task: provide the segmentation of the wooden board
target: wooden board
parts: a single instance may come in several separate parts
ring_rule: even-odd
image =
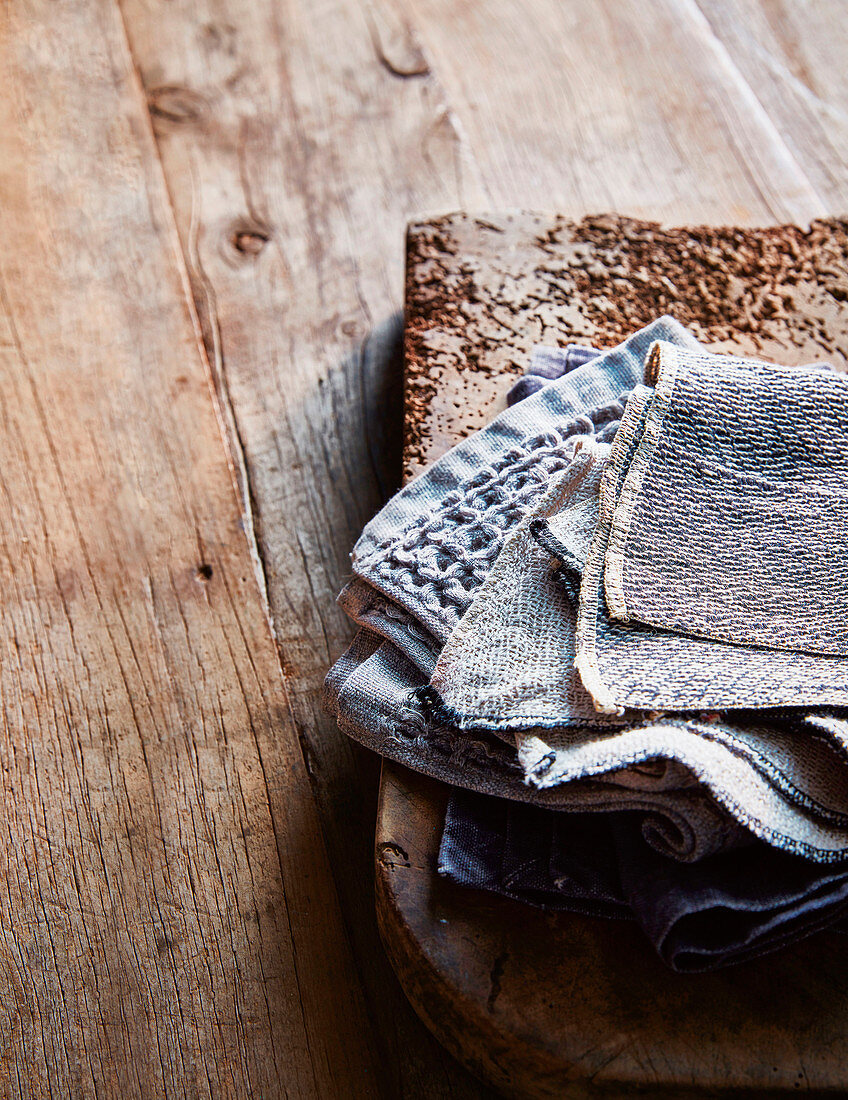
[[[434,874],[446,795],[444,787],[397,766],[384,764],[377,842],[378,909],[384,942],[403,984],[422,1017],[460,1059],[512,1096],[584,1096],[747,1089],[767,1095],[784,1090],[848,1089],[848,937],[827,933],[771,958],[713,975],[686,977],[668,972],[636,928],[549,912],[446,884]],[[825,358],[841,369],[848,367],[848,235],[845,221],[818,222],[807,232],[793,227],[663,230],[655,225],[604,216],[575,223],[545,214],[454,215],[411,224],[408,237],[406,462],[409,474],[497,413],[533,342],[564,343],[573,340],[610,346],[661,312],[670,311],[716,350],[736,350],[794,364]]]
[[[388,762],[383,769],[377,849],[378,914],[385,945],[404,987],[421,1016],[454,1054],[509,1096],[570,1098],[619,1097],[747,1096],[754,1100],[797,1092],[844,1096],[848,1087],[848,936],[825,932],[774,957],[708,975],[676,976],[663,965],[640,931],[628,923],[546,912],[486,893],[453,886],[434,874],[447,788]]]
[[[523,372],[533,344],[580,342],[608,348],[662,313],[670,313],[714,349],[756,355],[793,365],[825,358],[841,369],[848,369],[848,221],[816,220],[807,231],[790,225],[759,229],[700,227],[662,230],[658,224],[615,216],[588,217],[578,222],[555,216],[514,213],[490,215],[455,214],[410,224],[407,239],[404,462],[408,478],[470,432],[481,427],[506,406],[506,390]]]
[[[258,589],[148,116],[115,5],[31,3],[4,5],[0,17],[0,410],[3,444],[0,468],[0,779],[3,802],[0,883],[0,1095],[26,1098],[373,1096],[380,1070],[277,654]]]

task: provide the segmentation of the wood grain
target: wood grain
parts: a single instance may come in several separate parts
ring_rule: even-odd
[[[116,8],[79,2],[57,5],[33,1],[3,8],[0,17],[0,207],[2,302],[0,309],[0,408],[4,440],[0,490],[0,647],[0,762],[4,807],[0,868],[3,919],[0,943],[0,1077],[3,1094],[24,1097],[374,1096],[378,1067],[292,716],[242,528],[242,519],[213,404],[154,142]]]
[[[845,61],[848,50],[848,30],[844,6],[837,0],[697,0],[709,27],[726,52],[727,60],[752,89],[796,163],[802,166],[804,173],[831,213],[844,214],[848,209],[848,84]]]
[[[409,1008],[381,948],[375,920],[372,863],[378,772],[375,760],[343,738],[321,707],[321,685],[327,668],[345,647],[352,631],[333,601],[349,568],[348,552],[360,528],[398,481],[400,469],[400,300],[403,222],[409,210],[475,200],[465,187],[453,124],[405,21],[378,4],[333,0],[316,5],[283,0],[177,0],[163,9],[139,0],[125,0],[121,9],[150,110],[205,341],[236,457],[297,731],[307,764],[357,966],[356,982],[366,1001],[387,1096],[480,1096],[480,1090],[440,1049]],[[285,784],[275,784],[269,793],[272,809],[282,814],[292,795]]]
[[[750,1100],[775,1099],[796,1093],[833,1096],[846,1094],[845,1021],[848,1016],[848,937],[827,931],[767,959],[707,975],[677,975],[666,969],[635,925],[570,914],[545,912],[497,896],[451,885],[434,874],[446,799],[446,787],[386,761],[381,794],[381,857],[377,859],[378,910],[388,952],[419,1012],[451,1050],[508,1096],[574,1098],[746,1096]]]
[[[809,176],[806,163],[793,152],[764,103],[694,0],[577,0],[566,5],[555,0],[534,0],[531,12],[513,0],[426,0],[415,5],[415,26],[432,69],[443,84],[485,188],[489,208],[551,209],[572,217],[609,210],[670,223],[713,222],[754,225],[786,221],[804,223],[833,209]],[[808,3],[796,22],[802,40],[824,41],[829,35],[827,14]],[[755,51],[757,42],[741,30],[740,51]],[[722,23],[724,3],[714,3],[714,25]]]

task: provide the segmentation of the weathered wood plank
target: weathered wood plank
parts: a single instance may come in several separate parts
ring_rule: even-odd
[[[807,230],[785,225],[756,230],[699,226],[674,229],[613,215],[590,217],[577,222],[553,215],[517,213],[485,215],[454,214],[410,224],[407,245],[406,407],[405,468],[408,477],[505,408],[507,387],[524,371],[533,343],[583,342],[609,347],[663,313],[671,313],[711,347],[793,363],[811,362],[826,355],[840,368],[848,368],[848,237],[845,222],[820,220]]]
[[[712,974],[679,976],[666,969],[635,925],[539,910],[487,893],[454,886],[434,874],[447,788],[389,762],[384,764],[379,837],[385,854],[377,863],[378,910],[388,952],[423,1017],[454,1053],[509,1096],[577,1100],[601,1097],[745,1097],[749,1100],[776,1100],[804,1090],[820,1097],[846,1094],[845,1022],[848,1017],[848,937],[826,931],[775,956]]]
[[[697,0],[712,31],[726,52],[729,63],[736,67],[762,105],[791,154],[834,215],[848,213],[848,82],[846,78],[846,58],[848,54],[848,23],[841,0],[807,0],[803,3],[775,0]]]
[[[378,1067],[280,668],[256,586],[237,499],[213,405],[155,146],[116,6],[79,1],[58,5],[34,1],[4,6],[0,15],[0,279],[0,407],[4,447],[0,479],[0,773],[4,803],[0,857],[0,1057],[3,1094],[29,1097],[274,1096],[375,1095]]]
[[[428,60],[445,89],[492,207],[554,210],[572,217],[609,210],[671,223],[718,222],[753,225],[792,221],[802,224],[828,211],[826,200],[791,149],[737,65],[733,63],[694,0],[535,1],[531,10],[513,0],[427,0],[414,6],[414,24]],[[718,20],[724,4],[715,4]]]
[[[467,185],[454,126],[406,22],[377,3],[333,0],[316,4],[287,0],[179,0],[164,7],[124,0],[122,8],[132,49],[145,88],[205,340],[241,469],[296,726],[304,749],[369,1010],[386,1090],[390,1096],[480,1095],[480,1089],[443,1052],[410,1010],[380,946],[374,913],[372,860],[378,774],[375,760],[351,746],[321,710],[321,686],[326,670],[347,644],[351,629],[333,601],[349,568],[348,552],[360,528],[397,482],[400,474],[400,323],[403,225],[410,210],[476,200]],[[281,812],[291,793],[282,785],[271,788],[271,805]]]

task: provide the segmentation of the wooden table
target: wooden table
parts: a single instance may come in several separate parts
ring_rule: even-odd
[[[0,413],[4,432],[0,484],[2,775],[5,836],[0,851],[0,1092],[17,1097],[487,1096],[437,1045],[406,1004],[380,948],[373,913],[371,847],[377,779],[374,761],[347,744],[320,711],[319,682],[350,634],[333,602],[355,534],[399,479],[398,329],[405,220],[425,209],[525,206],[574,214],[613,209],[672,222],[801,222],[848,207],[848,32],[839,0],[783,5],[766,0],[535,0],[532,6],[512,0],[170,0],[12,0],[0,10]]]

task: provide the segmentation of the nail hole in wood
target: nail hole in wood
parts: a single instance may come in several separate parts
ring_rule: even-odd
[[[206,104],[203,97],[187,88],[175,85],[165,85],[151,89],[148,95],[148,107],[153,118],[176,124],[183,124],[199,120],[205,111]]]

